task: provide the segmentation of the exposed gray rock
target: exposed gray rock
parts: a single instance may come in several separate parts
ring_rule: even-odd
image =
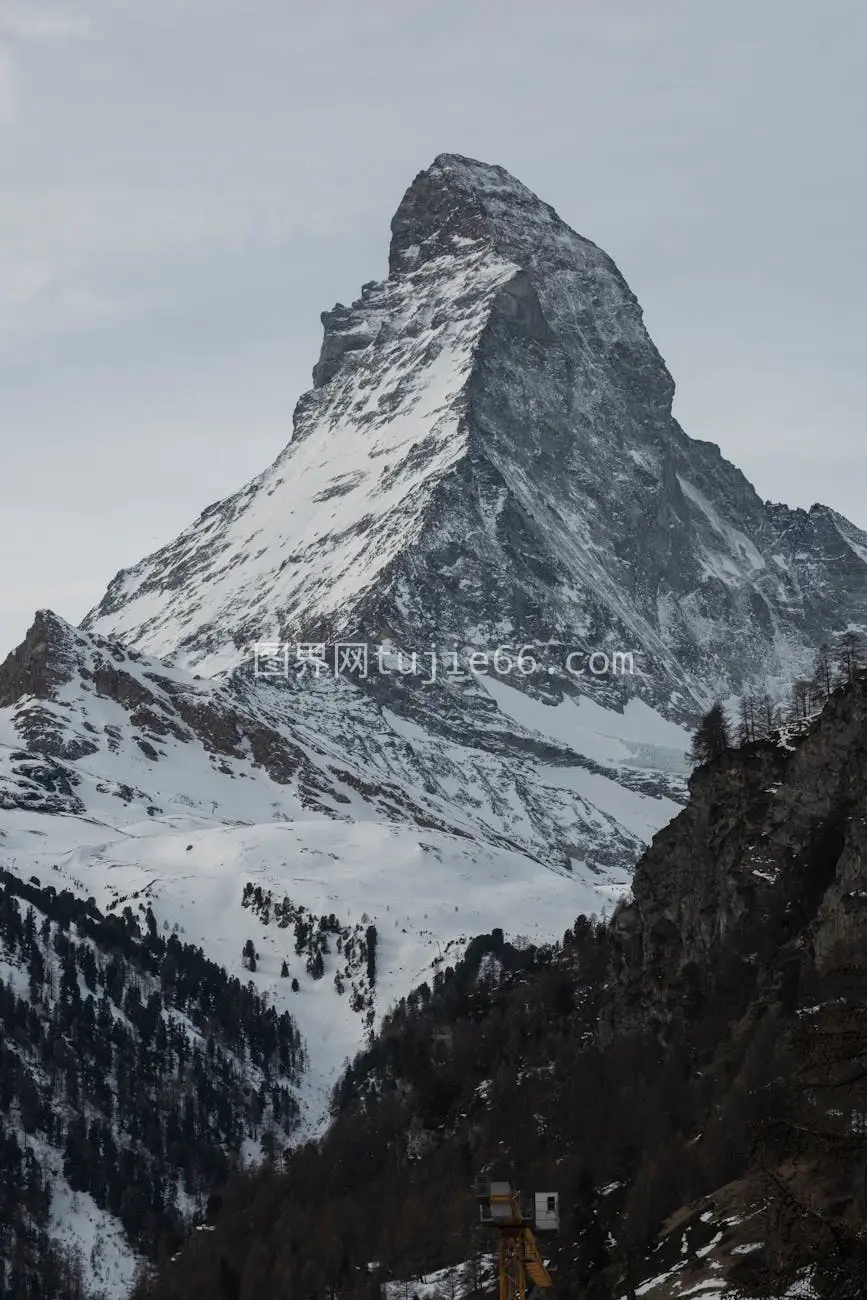
[[[834,692],[821,715],[802,733],[780,743],[762,742],[732,750],[711,765],[698,768],[691,779],[688,806],[656,836],[635,870],[632,899],[617,910],[611,923],[616,957],[612,980],[612,1000],[606,1033],[656,1023],[662,1032],[675,1025],[694,997],[724,997],[721,980],[757,981],[772,968],[778,972],[787,952],[795,962],[815,965],[820,972],[832,966],[867,967],[867,889],[864,884],[867,849],[867,674],[862,674],[851,687]]]

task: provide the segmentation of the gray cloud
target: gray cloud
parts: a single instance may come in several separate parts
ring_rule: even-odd
[[[86,36],[90,29],[90,20],[86,15],[55,9],[37,9],[32,6],[12,5],[7,4],[0,16],[0,34],[22,40],[64,40],[74,37]]]
[[[697,5],[691,0],[519,4],[516,0],[379,0],[370,5],[270,0],[88,0],[78,13],[28,0],[26,8],[4,6],[0,32],[0,540],[5,561],[0,598],[0,652],[18,640],[38,604],[78,619],[115,571],[165,540],[207,504],[258,471],[289,438],[293,402],[308,383],[320,340],[319,312],[385,271],[390,216],[412,176],[445,149],[503,163],[614,256],[644,306],[647,322],[679,385],[675,411],[689,434],[717,441],[767,496],[807,506],[820,498],[867,527],[863,445],[864,375],[865,184],[861,156],[867,14],[846,0]]]

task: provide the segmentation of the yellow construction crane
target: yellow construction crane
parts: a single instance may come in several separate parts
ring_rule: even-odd
[[[483,1177],[476,1181],[476,1193],[480,1208],[480,1219],[483,1225],[496,1229],[498,1236],[499,1279],[499,1300],[526,1300],[528,1278],[534,1286],[549,1289],[553,1284],[539,1252],[534,1232],[556,1232],[559,1228],[559,1197],[557,1193],[522,1193],[506,1181],[493,1181]]]

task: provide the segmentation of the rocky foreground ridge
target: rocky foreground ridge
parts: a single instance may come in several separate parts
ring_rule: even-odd
[[[710,997],[713,993],[712,975],[725,955],[730,961],[736,952],[745,964],[780,963],[785,955],[807,957],[820,974],[842,961],[867,962],[867,891],[864,887],[867,841],[867,679],[862,675],[848,688],[833,692],[820,718],[775,740],[762,741],[733,750],[691,776],[689,806],[656,836],[633,876],[633,900],[618,909],[611,931],[623,963],[617,983],[626,1021],[632,988],[641,1010],[663,1026],[682,1009],[683,990],[692,980]]]

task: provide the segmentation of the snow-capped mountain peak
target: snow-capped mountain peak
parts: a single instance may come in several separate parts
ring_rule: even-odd
[[[253,642],[325,640],[362,632],[406,645],[453,644],[475,649],[510,642],[635,652],[643,670],[630,688],[661,709],[687,714],[719,689],[727,694],[760,677],[785,680],[804,670],[817,644],[832,631],[862,620],[867,591],[867,537],[829,511],[820,516],[767,505],[714,445],[688,439],[671,416],[673,380],[645,330],[640,307],[611,259],[501,168],[445,153],[411,183],[393,218],[388,277],[365,285],[358,300],[323,313],[324,337],[312,389],[297,402],[293,438],[271,467],[231,498],[210,507],[179,538],[116,578],[84,626],[212,675],[249,660]]]

